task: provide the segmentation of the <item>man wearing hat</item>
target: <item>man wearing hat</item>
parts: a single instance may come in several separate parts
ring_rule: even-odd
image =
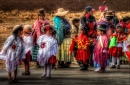
[[[81,25],[84,30],[85,30],[85,34],[91,39],[93,40],[96,39],[96,21],[94,16],[93,15],[94,10],[91,6],[87,6],[85,9],[85,13],[81,19]],[[91,52],[91,56],[93,53],[93,49],[94,47],[92,43],[90,48]],[[92,55],[91,57],[91,61],[90,59],[91,63],[90,61],[91,65],[93,65],[92,59]]]
[[[71,26],[69,22],[65,17],[69,11],[64,9],[65,8],[60,8],[56,11],[58,12],[54,14],[55,16],[53,21],[54,23],[54,28],[56,31],[56,37],[58,41],[59,47],[59,52],[57,56],[58,58],[59,64],[62,68],[64,65],[67,65],[68,67],[67,63],[70,63],[71,59],[71,58],[68,53],[66,49],[68,48],[65,48],[70,46],[68,46],[71,39],[70,38],[70,34]],[[62,66],[61,64],[62,62]]]
[[[112,11],[107,11],[105,15],[105,19],[103,20],[101,20],[96,24],[100,25],[101,24],[105,24],[107,27],[107,34],[109,37],[114,33],[115,29],[114,24],[113,26],[113,21],[114,15]]]
[[[98,68],[94,71],[99,72],[104,72],[107,65],[107,61],[109,57],[108,55],[108,51],[109,39],[107,35],[106,34],[106,29],[107,31],[106,26],[105,24],[102,24],[98,26],[97,29],[97,33],[99,37],[98,37],[94,50],[94,66]]]

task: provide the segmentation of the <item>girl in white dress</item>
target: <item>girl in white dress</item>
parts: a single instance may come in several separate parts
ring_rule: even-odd
[[[29,25],[25,25],[23,31],[23,38],[25,50],[25,56],[26,58],[22,61],[24,62],[25,70],[22,74],[23,75],[30,75],[30,67],[29,63],[32,59],[32,50],[33,46],[32,35],[31,36],[32,31],[32,27]]]
[[[18,66],[21,62],[22,58],[24,58],[24,50],[23,41],[21,37],[21,36],[23,32],[23,27],[20,25],[16,25],[13,29],[12,35],[8,37],[8,38],[5,43],[1,52],[0,53],[0,59],[2,59],[6,61],[6,68],[8,72],[8,77],[9,83],[16,83],[18,82],[17,77],[17,68]],[[11,73],[14,72],[14,78],[11,77]]]
[[[39,37],[37,43],[38,44],[40,48],[39,47],[38,57],[38,61],[41,66],[44,66],[44,74],[40,77],[45,78],[51,78],[51,75],[52,65],[57,62],[56,60],[56,56],[58,49],[58,44],[56,39],[52,37],[52,35],[53,27],[49,25],[47,25],[43,27],[43,32],[44,30],[45,34]]]

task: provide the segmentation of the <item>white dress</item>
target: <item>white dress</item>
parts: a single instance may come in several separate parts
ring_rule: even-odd
[[[39,37],[37,43],[38,44],[40,48],[39,49],[37,57],[38,55],[38,61],[41,66],[43,66],[48,63],[49,58],[54,55],[55,57],[58,51],[58,44],[56,39],[51,36],[43,35]]]
[[[0,53],[0,59],[6,60],[6,67],[8,72],[14,72],[12,71],[16,70],[17,66],[21,63],[22,58],[26,58],[23,56],[25,56],[24,47],[22,39],[20,37],[16,37],[16,39],[14,35],[11,35],[11,37],[10,35],[4,44],[2,51]]]
[[[32,55],[33,44],[32,37],[31,35],[30,35],[26,36],[23,37],[25,50],[25,54],[27,54],[30,50],[31,54]]]

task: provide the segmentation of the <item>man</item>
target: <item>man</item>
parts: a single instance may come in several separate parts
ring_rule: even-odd
[[[96,38],[96,21],[94,16],[93,15],[94,10],[91,6],[87,6],[85,9],[85,13],[81,19],[81,25],[84,30],[85,30],[85,34],[87,35],[90,40],[94,41]],[[94,44],[93,42],[90,46],[90,54],[91,52],[90,63],[92,65],[93,65],[93,61],[92,58],[93,52]],[[86,69],[87,71],[88,65],[84,65],[84,69]],[[86,62],[90,61],[89,60],[87,61]]]

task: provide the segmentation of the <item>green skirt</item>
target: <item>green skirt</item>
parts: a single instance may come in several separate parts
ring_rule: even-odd
[[[39,48],[39,46],[34,46],[33,48],[33,52],[32,61],[36,61],[37,63],[37,56]]]
[[[69,50],[71,43],[72,39],[71,41],[71,38],[66,38],[62,41],[64,42],[60,45],[59,46],[59,50],[57,54],[57,60],[61,62],[72,62],[73,58],[74,57],[70,56],[70,51]]]

